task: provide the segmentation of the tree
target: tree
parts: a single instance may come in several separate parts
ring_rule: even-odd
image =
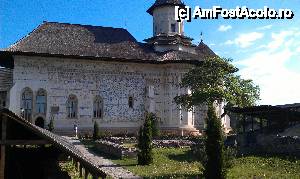
[[[214,109],[210,104],[208,109],[207,116],[207,128],[206,133],[205,150],[207,158],[205,165],[205,169],[204,174],[207,179],[221,179],[226,178],[226,173],[224,155],[224,146],[223,131],[221,126],[221,122],[216,115],[216,113]]]
[[[95,120],[94,125],[93,136],[93,140],[95,140],[99,139],[101,135],[100,134],[99,126],[97,122]]]
[[[52,119],[50,119],[50,121],[48,125],[48,129],[51,133],[54,129],[54,120]]]
[[[159,122],[159,118],[153,113],[149,113],[150,117],[149,115],[151,121],[152,135],[153,138],[156,138],[160,136]]]
[[[153,161],[152,142],[152,125],[153,115],[147,112],[146,117],[143,127],[140,128],[139,133],[139,137],[138,146],[139,150],[138,155],[138,164],[141,165],[148,165],[152,163]]]
[[[241,79],[241,77],[235,74],[239,69],[230,64],[231,60],[229,59],[217,57],[212,58],[208,58],[202,62],[202,64],[197,66],[191,70],[186,74],[182,80],[181,87],[190,89],[192,93],[179,96],[175,98],[176,103],[180,104],[185,107],[189,109],[196,105],[203,104],[211,104],[216,101],[222,102],[220,101],[226,102],[226,107],[236,106],[243,107],[250,106],[254,105],[257,100],[259,100],[260,92],[259,87],[255,85],[251,80],[247,80]]]
[[[257,86],[250,80],[241,79],[241,77],[237,75],[238,69],[231,64],[230,63],[232,60],[218,57],[213,57],[204,60],[201,64],[192,69],[186,74],[182,80],[181,87],[190,89],[192,93],[182,95],[175,98],[176,103],[190,109],[194,106],[206,104],[208,107],[206,138],[206,143],[207,162],[205,165],[205,177],[210,179],[219,176],[219,178],[224,178],[226,171],[224,167],[224,153],[223,140],[222,127],[220,121],[217,117],[214,108],[214,104],[219,104],[222,102],[228,107],[236,106],[243,107],[254,105],[259,98],[260,91],[258,86]],[[214,166],[217,165],[218,169],[216,170],[211,170],[216,167]]]

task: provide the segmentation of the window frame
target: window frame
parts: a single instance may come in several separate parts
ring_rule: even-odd
[[[176,31],[176,23],[171,23],[171,32],[175,33]]]
[[[128,99],[128,107],[131,109],[135,108],[134,107],[134,100],[133,96],[129,96]]]
[[[42,89],[39,89],[37,92],[35,100],[35,112],[38,114],[42,114],[46,115],[47,111],[47,94],[46,90]],[[38,96],[39,97],[42,96],[44,97],[44,101],[40,102],[42,101],[38,100]],[[44,109],[44,111],[40,111],[39,108],[41,104]]]
[[[93,118],[96,119],[102,119],[104,114],[104,110],[103,99],[98,95],[94,98],[93,105]]]
[[[72,95],[69,95],[66,105],[67,113],[67,118],[70,119],[76,119],[78,116],[78,100],[76,95],[70,94]]]
[[[33,111],[33,91],[28,87],[27,87],[23,89],[21,95],[21,115],[25,120],[30,121],[32,119]]]

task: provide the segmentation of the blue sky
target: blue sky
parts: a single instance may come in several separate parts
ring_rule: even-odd
[[[239,74],[244,78],[250,78],[261,87],[261,99],[260,104],[280,104],[300,102],[300,0],[218,0],[185,0],[184,3],[192,7],[198,5],[203,8],[210,8],[215,5],[219,5],[224,8],[234,8],[237,6],[246,6],[250,8],[262,8],[265,6],[276,9],[283,8],[287,8],[292,9],[295,15],[292,20],[225,20],[221,19],[217,20],[194,20],[189,23],[185,23],[185,34],[195,39],[193,43],[199,43],[200,39],[200,33],[203,32],[203,36],[204,42],[208,45],[220,56],[233,59],[234,64],[240,68]],[[105,26],[120,27],[126,28],[137,40],[141,41],[152,36],[152,17],[145,12],[155,0],[112,0],[29,0],[0,0],[0,48],[4,48],[12,44],[27,34],[44,21],[73,23]]]

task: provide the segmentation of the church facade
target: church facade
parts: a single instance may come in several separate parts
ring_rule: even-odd
[[[138,42],[126,29],[118,28],[50,22],[44,22],[29,34],[11,46],[1,51],[0,58],[0,74],[0,104],[35,124],[46,128],[49,121],[53,118],[56,132],[62,134],[72,134],[74,124],[78,126],[79,132],[85,133],[92,132],[94,122],[97,121],[103,130],[116,133],[121,132],[136,132],[143,123],[145,112],[154,112],[159,118],[159,125],[164,130],[179,132],[194,132],[201,131],[205,124],[206,106],[195,106],[191,112],[174,103],[174,99],[177,95],[189,93],[189,90],[180,88],[180,83],[185,73],[195,65],[199,64],[207,57],[215,56],[214,52],[202,42],[198,45],[192,44],[192,39],[184,35],[184,24],[179,22],[175,21],[174,9],[176,5],[184,5],[180,0],[157,0],[147,11],[153,18],[153,37],[146,39],[144,43]],[[225,127],[229,127],[229,119],[224,117],[222,121]],[[222,113],[221,105],[217,110]]]

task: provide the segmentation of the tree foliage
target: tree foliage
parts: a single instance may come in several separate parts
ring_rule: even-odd
[[[94,124],[93,136],[93,140],[97,140],[100,139],[101,135],[98,123],[95,121]]]
[[[54,119],[51,119],[48,125],[48,129],[51,133],[54,129]]]
[[[175,97],[176,104],[180,104],[190,110],[194,106],[204,104],[208,106],[206,135],[205,148],[207,159],[205,166],[205,170],[204,174],[207,179],[212,179],[216,178],[221,179],[226,177],[226,169],[224,159],[224,145],[223,132],[220,119],[216,115],[214,108],[214,102],[224,102],[228,107],[235,106],[244,107],[254,105],[259,98],[260,92],[259,87],[254,85],[254,83],[250,80],[245,80],[235,74],[239,70],[231,64],[230,65],[231,60],[223,58],[216,57],[212,58],[209,58],[203,61],[202,64],[197,66],[187,73],[182,80],[181,87],[190,89],[191,93]]]
[[[224,145],[223,132],[220,119],[217,118],[213,105],[209,105],[207,115],[207,126],[206,135],[205,148],[207,159],[205,165],[205,169],[204,174],[206,179],[222,179],[226,178],[226,173],[224,155]]]
[[[175,100],[177,103],[183,105],[189,109],[193,106],[201,104],[206,104],[211,103],[215,101],[221,101],[226,102],[226,106],[235,106],[244,107],[254,105],[259,98],[260,92],[259,87],[255,85],[251,80],[245,80],[235,74],[239,70],[231,64],[231,60],[229,59],[217,57],[207,58],[209,59],[204,60],[202,64],[197,66],[191,70],[186,74],[182,80],[181,86],[184,88],[188,88],[191,90],[191,94],[186,94],[176,97]]]
[[[152,163],[153,161],[152,142],[152,123],[154,115],[150,113],[148,113],[147,112],[146,117],[143,127],[140,128],[139,135],[138,146],[139,150],[138,155],[138,164],[141,165],[148,165]]]
[[[160,136],[159,120],[159,118],[153,113],[149,113],[150,116],[149,116],[151,120],[152,136],[154,138],[156,138]]]

